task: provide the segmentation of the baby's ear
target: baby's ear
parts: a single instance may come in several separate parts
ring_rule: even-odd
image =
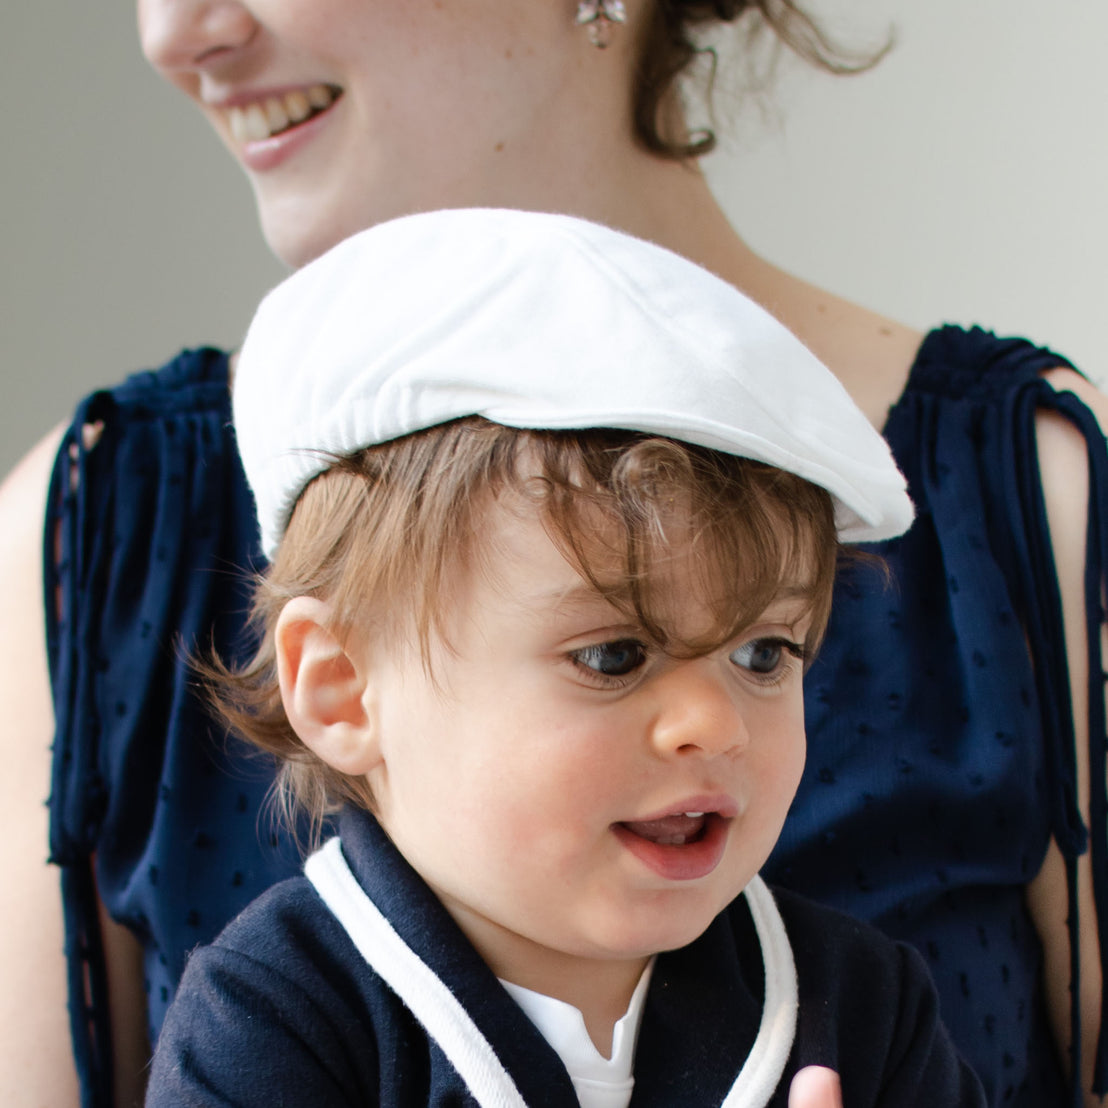
[[[380,762],[380,749],[378,731],[367,694],[367,671],[355,648],[348,647],[332,630],[331,609],[324,601],[302,595],[288,601],[279,615],[274,636],[281,696],[291,726],[307,747],[334,769],[352,776],[364,776]]]

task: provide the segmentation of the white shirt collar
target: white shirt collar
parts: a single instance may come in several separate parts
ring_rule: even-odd
[[[614,1026],[611,1057],[606,1059],[591,1041],[581,1011],[570,1004],[506,981],[500,982],[559,1056],[568,1071],[583,1108],[627,1108],[633,1087],[633,1065],[635,1049],[654,960],[651,959],[640,978],[625,1014]]]

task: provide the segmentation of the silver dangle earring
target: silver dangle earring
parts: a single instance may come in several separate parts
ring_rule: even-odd
[[[576,17],[576,24],[587,26],[590,42],[597,48],[604,49],[610,44],[613,24],[626,22],[626,14],[623,0],[579,0]]]

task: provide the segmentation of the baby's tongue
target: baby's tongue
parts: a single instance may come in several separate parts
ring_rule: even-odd
[[[654,820],[625,822],[623,826],[640,837],[662,845],[682,845],[699,834],[704,827],[705,815],[677,814]]]

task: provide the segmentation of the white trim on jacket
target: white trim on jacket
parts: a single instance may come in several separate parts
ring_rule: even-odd
[[[362,957],[401,999],[443,1051],[482,1108],[527,1108],[524,1099],[492,1048],[457,998],[399,935],[357,881],[341,851],[340,839],[333,838],[307,860],[304,871],[324,902],[349,935]],[[760,877],[755,876],[744,891],[762,951],[765,973],[765,997],[760,1027],[754,1043],[721,1108],[765,1108],[779,1085],[795,1036],[798,1000],[797,976],[791,946],[774,898]]]

